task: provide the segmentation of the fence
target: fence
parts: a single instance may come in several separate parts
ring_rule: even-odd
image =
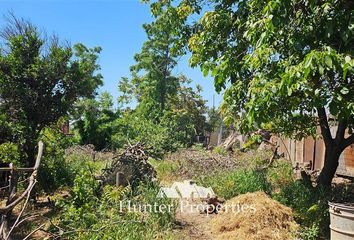
[[[321,170],[323,166],[325,153],[325,146],[323,140],[319,138],[315,139],[311,137],[305,138],[300,141],[298,141],[291,139],[279,137],[272,140],[277,143],[279,147],[279,153],[284,155],[286,158],[291,160],[294,164],[297,163],[302,166],[309,165],[312,170]],[[339,161],[339,165],[337,170],[337,174],[340,175],[354,177],[354,143],[352,145],[346,148],[341,155]],[[337,129],[337,127],[331,127],[332,136],[334,136]],[[319,132],[319,128],[317,131]]]

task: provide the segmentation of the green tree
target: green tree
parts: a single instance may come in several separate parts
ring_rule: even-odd
[[[196,134],[203,134],[205,130],[209,129],[206,120],[206,113],[207,111],[206,102],[201,95],[202,88],[199,86],[193,89],[190,85],[191,81],[184,76],[179,76],[178,85],[174,97],[170,99],[166,108],[157,121],[147,116],[139,106],[135,109],[123,109],[122,117],[115,120],[112,139],[114,146],[118,148],[123,146],[129,138],[130,141],[141,141],[153,147],[153,155],[160,156],[166,152],[174,151],[181,147],[185,147],[189,146],[193,143],[193,139]],[[131,99],[134,95],[131,86],[126,88],[120,85],[120,90],[130,89],[122,95],[124,100]],[[130,83],[125,82],[124,86]]]
[[[194,90],[190,85],[191,81],[182,75],[178,76],[172,74],[180,57],[186,54],[187,38],[181,38],[182,34],[191,34],[191,29],[185,24],[189,15],[193,12],[193,8],[188,4],[182,4],[177,8],[172,6],[173,1],[143,1],[150,3],[150,8],[154,18],[153,22],[143,25],[148,39],[144,44],[140,53],[135,56],[136,64],[131,67],[131,78],[122,78],[118,87],[121,94],[118,100],[121,106],[128,103],[136,103],[137,107],[133,110],[129,109],[124,110],[123,117],[115,122],[115,133],[113,137],[115,146],[120,147],[127,139],[141,141],[152,144],[159,156],[162,152],[173,151],[180,147],[191,145],[196,134],[202,134],[206,128],[206,102],[200,95],[202,89],[198,86]]]
[[[118,114],[113,108],[113,98],[111,94],[107,92],[102,92],[99,96],[98,100],[94,99],[86,99],[82,101],[77,104],[76,114],[78,119],[76,120],[75,127],[77,129],[80,136],[80,144],[93,144],[97,150],[101,150],[105,148],[111,148],[111,137],[113,129],[113,123],[116,119]]]
[[[67,44],[60,44],[57,37],[46,37],[30,22],[10,16],[8,24],[1,30],[2,43],[0,53],[0,86],[1,112],[5,114],[9,122],[18,126],[21,132],[20,137],[23,141],[21,143],[22,150],[27,156],[26,164],[32,166],[34,162],[35,149],[41,130],[68,113],[75,101],[80,98],[93,97],[98,86],[102,84],[102,76],[96,72],[99,68],[97,60],[100,48],[89,49],[79,43],[72,48]]]
[[[139,104],[138,108],[149,118],[157,119],[162,116],[162,113],[166,108],[171,100],[175,96],[179,83],[179,78],[172,75],[172,71],[175,67],[179,58],[186,50],[179,46],[186,46],[181,41],[179,37],[174,34],[177,29],[181,29],[185,26],[183,23],[190,12],[188,9],[178,11],[171,5],[171,1],[165,1],[164,5],[159,2],[150,4],[151,12],[153,13],[154,21],[148,24],[143,25],[147,38],[142,47],[141,52],[135,55],[136,64],[131,67],[131,79],[123,78],[120,84],[120,88],[126,90],[129,86],[133,87],[133,92]],[[120,98],[123,100],[124,96]]]
[[[324,166],[317,182],[323,185],[330,185],[337,168],[340,155],[345,148],[354,143],[354,92],[353,75],[354,59],[353,55],[354,33],[353,2],[342,0],[326,0],[322,1],[302,0],[237,1],[221,0],[213,0],[197,23],[198,29],[189,40],[189,45],[192,55],[190,62],[193,66],[200,66],[205,75],[210,73],[214,78],[217,91],[226,88],[222,109],[229,123],[235,122],[244,133],[263,126],[274,131],[299,138],[308,135],[315,135],[317,126],[321,128],[321,134],[326,146]],[[331,124],[339,126],[333,136],[330,129]]]

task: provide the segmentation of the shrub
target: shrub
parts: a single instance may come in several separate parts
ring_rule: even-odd
[[[128,141],[135,142],[142,142],[153,147],[150,155],[161,156],[166,148],[166,143],[168,139],[166,129],[159,125],[154,123],[150,120],[140,117],[135,114],[126,114],[121,118],[117,119],[114,124],[114,134],[112,137],[112,144],[114,148],[122,148]]]
[[[0,144],[0,157],[1,163],[12,163],[16,166],[18,167],[21,162],[20,161],[21,156],[17,145],[11,142],[6,142],[2,144]]]
[[[72,171],[69,165],[66,164],[64,156],[65,154],[65,149],[69,146],[73,144],[72,139],[68,138],[67,136],[63,135],[57,126],[53,126],[52,128],[47,128],[42,131],[41,137],[43,140],[45,147],[43,156],[38,173],[39,187],[46,192],[53,192],[58,188],[62,186],[68,186],[72,185],[75,175]]]
[[[320,233],[320,229],[318,225],[318,223],[314,223],[309,227],[302,227],[301,230],[300,235],[301,239],[306,240],[317,240]]]
[[[218,155],[226,156],[228,153],[226,149],[224,147],[220,146],[216,146],[213,150],[213,153],[220,154]]]
[[[178,175],[177,177],[179,167],[178,163],[174,162],[175,161],[165,160],[161,161],[161,160],[150,159],[149,162],[153,167],[156,171],[158,178],[161,182],[170,183],[178,179]]]
[[[289,184],[282,186],[280,192],[274,195],[274,198],[284,204],[292,208],[295,216],[295,220],[301,225],[302,229],[301,236],[305,239],[317,239],[320,237],[328,238],[329,232],[329,220],[328,202],[348,202],[352,201],[354,193],[353,192],[353,185],[337,185],[331,188],[322,187],[320,186],[314,187],[308,183],[301,180],[297,180]]]
[[[95,223],[98,219],[98,217],[95,213],[95,208],[97,204],[98,200],[98,194],[99,186],[97,182],[88,170],[84,169],[75,178],[73,187],[71,192],[71,196],[67,201],[61,202],[57,205],[63,208],[62,222],[66,225],[74,228],[81,227],[88,227]]]
[[[59,225],[63,230],[67,230],[62,237],[70,239],[120,239],[123,235],[125,239],[151,239],[162,238],[166,239],[169,231],[174,220],[174,208],[172,212],[129,211],[126,205],[129,200],[131,205],[136,204],[151,204],[152,206],[162,204],[171,204],[170,200],[165,198],[158,198],[157,195],[159,188],[157,184],[149,185],[140,185],[136,190],[132,191],[130,187],[123,188],[121,187],[105,186],[102,191],[98,193],[98,186],[90,171],[86,170],[76,177],[73,190],[69,199],[62,201],[57,205],[61,207],[61,213],[58,217]]]
[[[320,232],[324,233],[328,233],[329,220],[328,205],[328,201],[330,197],[330,190],[319,187],[315,188],[308,184],[300,180],[298,180],[283,186],[280,192],[274,195],[274,198],[283,204],[288,206],[292,208],[294,212],[295,220],[301,225],[305,235],[311,240],[311,236],[315,237],[315,233],[319,234]],[[318,227],[322,231],[315,231]]]
[[[273,190],[277,190],[281,188],[283,186],[291,183],[294,181],[293,172],[293,168],[291,164],[288,160],[283,159],[279,159],[271,166],[267,169],[267,179],[268,181],[271,185]]]
[[[271,188],[270,184],[267,182],[266,173],[263,171],[254,169],[252,170],[238,170],[227,172],[222,172],[211,175],[204,176],[200,180],[201,184],[205,186],[211,186],[218,196],[229,199],[235,196],[249,192],[263,191],[270,194]]]
[[[187,114],[183,111],[176,111],[172,112],[166,112],[159,123],[157,123],[150,119],[145,118],[137,113],[127,113],[120,118],[117,119],[114,123],[114,133],[112,137],[112,146],[115,148],[122,148],[128,141],[135,142],[142,142],[151,147],[150,155],[160,158],[165,153],[175,151],[179,148],[189,146],[191,145],[194,134],[194,130],[193,125]]]
[[[262,136],[260,135],[252,135],[243,145],[242,147],[245,149],[256,149],[262,141]]]

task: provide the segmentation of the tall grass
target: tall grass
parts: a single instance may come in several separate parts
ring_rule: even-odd
[[[221,198],[229,199],[235,196],[249,192],[263,191],[267,193],[271,193],[271,185],[268,183],[265,171],[252,169],[254,170],[236,170],[228,172],[219,172],[214,174],[203,176],[199,179],[200,184],[204,186],[211,186],[218,196],[223,197]]]

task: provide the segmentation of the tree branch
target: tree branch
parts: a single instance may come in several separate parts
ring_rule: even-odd
[[[347,122],[344,120],[340,121],[339,121],[335,139],[336,144],[341,147],[342,146],[345,135],[345,131],[347,127]]]
[[[326,146],[330,144],[333,144],[333,139],[331,134],[330,129],[327,118],[327,115],[324,107],[320,107],[322,108],[317,108],[318,115],[319,119],[320,129],[321,127],[321,133],[322,135]]]
[[[25,210],[29,200],[31,193],[32,190],[35,184],[33,184],[28,192],[27,197],[22,209],[15,222],[11,228],[8,234],[5,239],[6,240],[8,240],[9,239],[11,234],[15,228],[16,228],[18,223],[20,219],[23,214],[24,210]]]
[[[36,232],[40,230],[41,230],[42,227],[45,226],[46,223],[41,224],[39,227],[38,227],[35,229],[24,238],[23,240],[25,240],[30,239],[28,238]]]
[[[352,144],[354,144],[354,134],[353,134],[348,137],[349,138],[344,139],[343,149],[344,149]]]

